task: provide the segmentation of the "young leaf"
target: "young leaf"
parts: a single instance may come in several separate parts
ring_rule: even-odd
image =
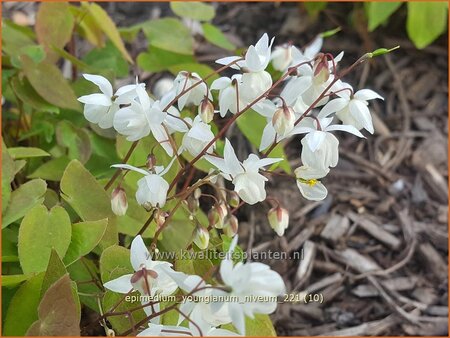
[[[80,320],[78,315],[77,302],[74,298],[71,282],[68,273],[62,277],[48,289],[38,307],[38,320],[31,325],[27,332],[27,335],[36,336],[80,336],[80,330],[79,324]]]
[[[102,282],[105,283],[114,278],[116,278],[111,276],[113,271],[119,268],[123,270],[124,274],[135,272],[134,271],[131,265],[130,258],[130,251],[124,247],[113,245],[104,250],[100,258],[100,262],[99,263],[100,267],[100,271]]]
[[[14,162],[8,152],[5,144],[2,139],[2,173],[1,177],[2,181],[2,212],[3,218],[5,215],[5,211],[7,208],[10,200],[11,194],[11,183],[14,178]]]
[[[43,272],[32,277],[19,287],[19,288],[12,298],[6,314],[3,329],[3,336],[24,336],[28,328],[34,321],[38,319],[37,309],[40,301],[40,292],[44,274]]]
[[[56,129],[56,139],[58,144],[63,147],[66,147],[68,150],[67,154],[70,159],[75,159],[79,160],[83,164],[87,162],[92,154],[91,145],[89,136],[85,129],[76,126],[68,121],[65,120],[58,123]]]
[[[14,91],[20,100],[34,108],[39,111],[52,113],[59,114],[59,108],[49,103],[42,98],[31,85],[25,77],[21,79],[18,75],[12,79],[11,84]]]
[[[1,283],[2,287],[12,287],[16,286],[21,283],[27,280],[30,276],[24,275],[25,274],[21,274],[19,275],[2,275],[1,279],[2,279]],[[3,255],[2,257],[2,261],[4,262],[3,259]]]
[[[45,157],[50,156],[50,154],[43,150],[39,148],[31,147],[14,147],[8,149],[9,154],[15,159],[27,158],[38,157]]]
[[[215,15],[215,11],[214,7],[209,4],[194,1],[190,2],[183,2],[170,2],[170,6],[173,12],[179,16],[199,21],[209,21],[213,19]]]
[[[42,203],[44,199],[44,195],[47,187],[47,185],[45,181],[41,179],[36,179],[25,183],[11,193],[11,197],[7,208],[3,215],[2,228],[4,228],[13,222],[18,220],[22,218],[26,213],[36,205]]]
[[[368,27],[369,31],[375,30],[378,26],[387,20],[402,4],[402,2],[371,2],[367,4]]]
[[[46,269],[41,289],[41,299],[49,288],[53,284],[57,281],[63,276],[67,273],[64,263],[61,260],[57,252],[52,248],[48,264],[47,269]]]
[[[209,42],[217,46],[227,50],[233,50],[236,48],[228,39],[222,32],[220,29],[213,25],[209,23],[203,23],[202,26],[205,39]]]
[[[63,199],[68,202],[71,206],[84,221],[96,221],[108,218],[108,225],[100,244],[102,250],[111,245],[117,243],[118,237],[116,223],[116,218],[111,209],[110,198],[103,188],[78,160],[72,160],[67,167],[62,177],[60,185]]]
[[[62,48],[68,43],[71,37],[74,25],[74,19],[72,14],[69,9],[69,4],[62,2],[52,2],[44,3],[46,2],[40,4],[36,17],[36,23],[35,28],[37,36],[38,42],[43,45],[47,54],[47,60],[54,63],[58,58],[58,54],[53,49],[53,47]]]
[[[57,206],[48,211],[46,207],[42,205],[38,205],[28,212],[21,224],[19,231],[18,252],[21,266],[25,274],[44,271],[47,267],[50,254],[53,248],[63,258],[69,246],[71,238],[71,229],[70,218],[64,208]]]
[[[49,102],[59,107],[80,111],[80,105],[71,87],[58,68],[54,65],[45,61],[35,64],[28,56],[22,56],[21,60],[25,74],[30,83],[39,95]]]
[[[72,229],[71,243],[63,260],[66,265],[70,265],[81,257],[86,255],[94,249],[98,244],[102,238],[107,228],[108,223],[108,219],[105,219],[97,221],[90,221],[73,224]]]
[[[133,60],[127,51],[121,38],[118,30],[115,24],[106,12],[98,4],[92,3],[88,4],[83,2],[82,6],[88,8],[90,13],[93,17],[98,25],[106,35],[118,49],[122,54],[126,60],[132,64]]]
[[[410,38],[417,48],[421,49],[426,47],[447,30],[447,20],[448,2],[408,2],[407,31]]]
[[[189,30],[181,21],[175,18],[165,18],[161,19],[153,20],[144,23],[142,27],[150,45],[165,50],[185,55],[193,55],[193,39]]]

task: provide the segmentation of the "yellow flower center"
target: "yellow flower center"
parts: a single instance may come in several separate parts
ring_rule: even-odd
[[[309,185],[311,187],[315,186],[318,182],[318,180],[316,179],[305,179],[299,178],[298,180],[302,183]]]

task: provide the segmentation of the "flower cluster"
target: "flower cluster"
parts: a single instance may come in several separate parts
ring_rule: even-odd
[[[290,44],[277,46],[272,53],[273,40],[265,33],[256,44],[249,47],[243,56],[229,56],[216,61],[221,67],[216,73],[226,70],[235,72],[230,77],[222,76],[213,81],[210,86],[197,73],[182,71],[172,80],[170,89],[158,93],[157,100],[150,96],[144,83],[137,82],[114,90],[109,81],[102,76],[85,74],[85,79],[97,85],[101,92],[80,97],[79,101],[84,103],[84,115],[88,121],[102,128],[113,128],[129,141],[137,142],[151,134],[172,160],[163,167],[152,153],[142,162],[146,164],[138,168],[125,163],[112,166],[119,169],[138,172],[144,176],[138,180],[135,197],[138,203],[153,215],[159,228],[155,238],[170,220],[162,209],[169,198],[185,200],[190,211],[199,210],[199,199],[203,196],[213,197],[215,204],[208,212],[209,226],[197,224],[191,240],[200,250],[208,249],[211,228],[234,238],[230,250],[234,250],[237,241],[238,221],[234,212],[244,203],[251,205],[275,199],[267,197],[266,184],[272,165],[284,160],[268,156],[281,141],[291,138],[301,137],[301,166],[294,170],[294,178],[300,193],[308,200],[319,201],[326,198],[328,191],[321,181],[339,161],[339,141],[334,132],[341,131],[363,138],[361,131],[375,132],[367,101],[383,98],[370,89],[355,90],[341,78],[362,61],[364,57],[343,71],[337,71],[344,52],[336,56],[320,52],[323,38],[319,37],[302,50]],[[231,331],[224,330],[221,325],[231,322],[240,334],[245,334],[245,317],[251,317],[256,313],[269,314],[276,310],[276,302],[257,302],[246,299],[249,295],[277,296],[283,293],[285,286],[280,276],[266,265],[258,263],[233,263],[231,259],[222,260],[220,267],[220,282],[210,286],[202,277],[174,271],[170,263],[152,260],[140,236],[134,239],[131,249],[131,262],[135,272],[106,283],[105,287],[116,292],[125,293],[136,290],[145,295],[170,295],[178,291],[186,295],[217,296],[236,296],[239,302],[218,301],[206,304],[201,302],[185,302],[179,307],[180,318],[177,326],[167,326],[159,324],[158,303],[145,308],[151,320],[149,327],[139,335],[232,335]],[[250,109],[261,115],[266,124],[260,137],[259,154],[250,153],[246,159],[240,160],[225,133],[235,120]],[[186,183],[181,191],[176,192],[185,164],[172,181],[168,182],[164,177],[175,161],[182,161],[183,156],[190,159],[189,168],[196,162],[203,159],[212,166],[210,172],[194,184]],[[289,213],[277,203],[268,212],[269,224],[280,237],[289,225]],[[120,216],[126,214],[128,204],[125,192],[119,185],[113,190],[111,202],[113,212]],[[201,193],[200,187],[205,184],[215,186],[216,196]],[[216,184],[219,178],[228,182],[225,188]],[[270,63],[275,72],[267,70]],[[223,118],[225,123],[216,123]]]

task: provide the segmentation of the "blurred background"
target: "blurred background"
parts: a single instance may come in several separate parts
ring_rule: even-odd
[[[289,42],[301,48],[310,42],[320,33],[340,27],[340,32],[324,40],[322,51],[334,54],[345,51],[341,67],[348,66],[364,53],[383,47],[401,46],[395,52],[370,60],[345,78],[355,89],[371,88],[384,97],[384,101],[370,102],[376,132],[365,140],[340,134],[340,162],[324,181],[330,194],[323,203],[303,200],[291,179],[279,177],[268,188],[268,194],[277,198],[290,213],[290,225],[283,237],[275,236],[265,217],[270,206],[243,207],[239,212],[240,238],[244,250],[255,252],[271,250],[302,254],[302,259],[264,261],[282,275],[290,293],[304,292],[321,295],[324,301],[306,304],[291,302],[280,304],[273,318],[278,335],[448,335],[448,54],[447,3],[436,3],[428,8],[405,3],[271,3],[211,3],[216,13],[207,21],[183,17],[183,23],[194,37],[195,62],[206,66],[193,68],[207,74],[216,59],[256,42],[264,32],[276,37],[274,46]],[[60,59],[57,64],[65,78],[73,77],[73,61],[63,51],[72,54],[91,67],[103,70],[120,83],[132,82],[136,75],[156,93],[158,80],[172,77],[180,63],[193,63],[191,59],[181,61],[164,52],[164,45],[152,45],[151,32],[139,30],[140,24],[163,17],[181,17],[168,3],[115,3],[99,3],[117,26],[130,56],[136,63],[130,66],[112,42],[99,43],[101,31],[80,30],[58,54]],[[2,2],[3,18],[8,20],[10,32],[21,27],[33,27],[39,3]],[[256,149],[249,136],[235,128],[228,133],[241,157]],[[284,147],[292,168],[299,165],[300,143],[295,137]],[[2,114],[3,138],[11,140],[17,114],[8,111]],[[33,128],[46,128],[48,139],[54,138],[53,118],[44,121],[38,117]],[[94,171],[112,161],[95,154],[86,163]],[[1,52],[14,64],[13,35],[3,35],[4,45],[12,48]],[[178,35],[177,27],[171,26],[164,34]],[[31,56],[38,57],[38,51],[30,50]],[[83,156],[83,147],[77,154]],[[72,133],[70,127],[63,132]]]

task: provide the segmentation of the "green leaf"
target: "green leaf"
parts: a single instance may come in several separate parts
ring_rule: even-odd
[[[267,123],[265,118],[252,110],[248,110],[237,119],[237,125],[241,131],[246,137],[255,147],[259,148],[260,142],[260,135],[262,135],[263,130]],[[287,173],[291,173],[291,169],[282,145],[280,142],[274,149],[270,154],[270,157],[277,158],[283,158],[284,160],[275,165],[283,169]]]
[[[8,152],[5,144],[2,139],[2,173],[1,177],[2,181],[2,214],[4,218],[5,212],[8,206],[11,196],[11,183],[15,176],[14,171],[14,162]]]
[[[64,260],[65,265],[70,265],[81,257],[86,255],[94,249],[98,244],[102,238],[107,228],[108,223],[108,219],[104,219],[97,221],[90,221],[73,224],[72,229],[71,243],[63,260]]]
[[[10,224],[20,219],[31,209],[36,205],[42,203],[44,199],[44,195],[47,187],[47,185],[45,181],[41,179],[34,179],[22,185],[17,189],[12,192],[9,204],[6,210],[3,214],[2,228],[4,228]]]
[[[113,245],[104,250],[99,260],[101,278],[103,283],[107,282],[114,278],[112,274],[115,270],[119,268],[125,272],[122,274],[134,273],[130,260],[130,250],[123,247],[117,245]]]
[[[56,128],[56,140],[59,145],[68,149],[67,156],[71,159],[77,159],[82,163],[86,163],[89,159],[91,155],[91,148],[90,139],[88,134],[85,129],[76,126],[68,121],[60,121]]]
[[[104,235],[99,245],[102,250],[111,245],[117,243],[118,238],[116,222],[116,218],[111,209],[110,198],[102,187],[89,172],[83,166],[78,160],[72,160],[67,167],[63,175],[60,186],[62,198],[66,201],[84,221],[96,221],[108,218],[108,225]]]
[[[83,37],[93,45],[100,48],[104,47],[104,35],[101,28],[97,23],[93,15],[89,12],[89,8],[87,6],[79,7],[71,5],[69,9],[74,16],[77,23],[76,28],[79,34]]]
[[[35,29],[37,37],[39,43],[43,45],[47,54],[47,59],[51,62],[55,62],[58,58],[58,54],[53,49],[52,47],[63,48],[70,40],[74,26],[74,19],[69,9],[69,4],[62,2],[50,2],[46,3],[41,3],[37,12]]]
[[[447,20],[448,2],[408,2],[407,30],[409,38],[412,40],[416,47],[420,49],[424,48],[430,44],[446,31],[447,27]]]
[[[14,147],[8,149],[9,154],[15,159],[27,158],[38,157],[45,157],[50,156],[50,154],[43,150],[39,148],[31,147]]]
[[[69,272],[71,279],[76,282],[81,282],[85,281],[90,280],[97,274],[98,269],[93,261],[88,259],[82,258],[66,268]],[[95,295],[98,295],[101,291],[97,285],[93,283],[84,283],[78,283],[78,290],[80,293],[79,297],[81,302],[93,310],[99,312],[98,304]]]
[[[127,77],[129,70],[129,65],[123,57],[119,50],[114,46],[114,44],[108,41],[105,47],[100,49],[97,48],[92,50],[83,57],[83,61],[92,69],[102,72],[106,69],[113,70],[114,74],[113,78],[120,77]]]
[[[46,162],[39,167],[32,173],[27,178],[40,178],[45,180],[56,181],[60,181],[63,175],[65,169],[70,162],[69,158],[65,156],[60,157],[55,159],[52,159]]]
[[[82,3],[82,6],[89,9],[90,14],[92,15],[97,24],[105,34],[117,48],[122,54],[125,59],[132,64],[133,60],[127,51],[121,38],[118,30],[114,22],[104,10],[98,4],[92,3],[88,4],[86,3]]]
[[[62,108],[65,108],[80,111],[80,105],[71,87],[58,68],[54,65],[45,61],[35,64],[29,57],[23,56],[21,58],[24,72],[30,83],[37,93],[50,103]]]
[[[78,313],[77,302],[72,291],[72,285],[68,273],[62,277],[48,289],[38,307],[38,320],[33,323],[27,331],[27,335],[36,336],[80,336],[80,319]]]
[[[38,205],[28,212],[24,218],[20,226],[19,233],[18,250],[21,266],[25,274],[44,271],[47,267],[48,262],[52,249],[55,249],[58,254],[63,258],[67,250],[71,240],[71,229],[70,218],[64,208],[57,206],[48,211],[46,207],[42,205]]]
[[[176,53],[162,49],[150,45],[149,51],[143,52],[139,54],[137,58],[137,62],[139,67],[146,71],[153,72],[158,72],[166,70],[170,67],[178,64],[191,63],[195,62],[193,55],[185,55]]]
[[[173,12],[179,16],[182,17],[188,18],[199,21],[209,21],[213,19],[215,15],[215,9],[209,4],[198,2],[193,1],[189,2],[184,2],[178,1],[176,2],[170,2],[170,6]]]
[[[24,336],[28,328],[38,317],[37,310],[40,299],[40,292],[42,283],[44,276],[44,272],[32,277],[23,284],[22,284],[13,297],[8,308],[5,319],[3,330],[3,336]]]
[[[276,337],[276,332],[274,328],[270,318],[268,315],[260,314],[255,314],[253,319],[246,317],[245,320],[245,336],[264,337]],[[221,326],[221,328],[229,330],[237,333],[237,331],[232,324],[226,324]]]
[[[63,276],[67,273],[64,263],[61,260],[57,252],[52,248],[48,264],[48,266],[45,273],[41,289],[41,299],[46,292],[51,286],[53,284],[57,281]]]
[[[367,5],[368,27],[369,31],[375,30],[378,26],[386,21],[402,4],[402,2],[368,2]]]
[[[2,287],[13,287],[18,285],[25,281],[29,278],[29,276],[21,274],[22,275],[4,275],[3,274],[1,283]]]
[[[131,328],[131,323],[130,318],[126,318],[125,316],[113,316],[108,318],[108,320],[111,324],[114,330],[118,333],[123,332]],[[108,290],[103,297],[102,302],[103,310],[107,311],[115,307],[124,296],[125,295],[115,293]],[[115,311],[126,311],[130,309],[140,305],[140,301],[122,301]],[[133,318],[133,322],[136,323],[142,320],[146,317],[145,312],[141,309],[132,313]],[[139,296],[139,293],[135,292],[129,295],[132,296]]]
[[[19,76],[12,78],[11,84],[14,91],[21,101],[40,111],[58,114],[60,109],[49,103],[42,98],[31,85],[29,81],[25,77],[21,80]]]
[[[307,1],[309,2],[305,2],[304,5],[308,13],[308,15],[314,19],[316,19],[320,12],[324,10],[327,6],[327,2],[319,1]]]
[[[181,21],[175,18],[164,18],[162,19],[152,20],[143,24],[143,30],[148,40],[149,44],[158,48],[180,54],[189,55],[193,55],[193,39],[189,30]]]
[[[236,48],[228,39],[222,32],[220,29],[213,25],[209,23],[203,23],[202,26],[205,39],[209,42],[217,46],[227,50],[233,50]]]

